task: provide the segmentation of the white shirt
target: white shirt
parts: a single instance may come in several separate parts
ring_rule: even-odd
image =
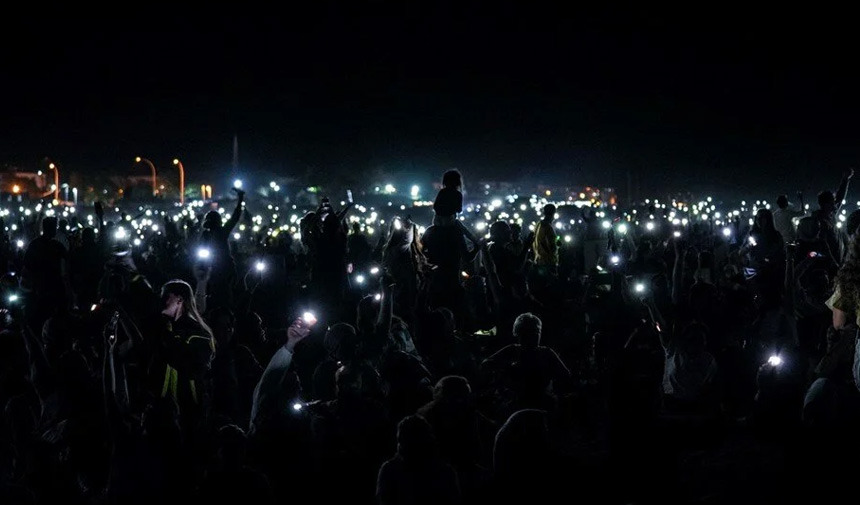
[[[795,226],[793,222],[793,218],[805,216],[805,212],[802,210],[795,210],[790,206],[785,209],[778,209],[773,212],[774,224],[775,228],[782,236],[785,243],[794,242],[796,237]]]

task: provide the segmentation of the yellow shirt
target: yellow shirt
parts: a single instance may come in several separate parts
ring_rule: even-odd
[[[535,264],[539,266],[557,266],[559,263],[559,257],[557,236],[551,223],[544,221],[540,221],[537,226],[533,246],[535,254]]]
[[[843,312],[855,315],[855,323],[860,327],[860,310],[858,310],[857,304],[852,302],[846,298],[842,296],[838,285],[837,285],[832,296],[826,301],[826,306],[832,310],[837,309]]]

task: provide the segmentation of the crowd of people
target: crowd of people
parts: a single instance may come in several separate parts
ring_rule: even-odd
[[[138,244],[123,212],[110,219],[98,202],[87,225],[42,212],[5,217],[0,243],[3,307],[0,336],[0,503],[150,503],[162,499],[266,503],[313,499],[324,503],[439,504],[575,501],[591,503],[760,501],[836,492],[856,446],[860,411],[860,361],[856,334],[860,301],[860,213],[842,209],[853,170],[846,173],[837,191],[821,191],[813,212],[781,195],[746,214],[733,212],[680,223],[672,208],[655,204],[583,207],[568,223],[559,204],[541,203],[539,220],[525,228],[515,219],[496,219],[481,233],[465,207],[461,173],[448,170],[434,203],[432,224],[390,209],[374,235],[350,216],[357,204],[348,201],[337,210],[327,198],[296,221],[297,234],[267,234],[249,249],[232,240],[254,204],[239,190],[231,215],[213,210],[148,224],[146,242]],[[9,231],[12,224],[29,242],[17,245]]]

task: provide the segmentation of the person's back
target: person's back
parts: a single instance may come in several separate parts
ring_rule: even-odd
[[[777,200],[777,210],[773,212],[774,226],[782,237],[785,243],[790,243],[795,241],[796,235],[794,220],[796,218],[802,217],[805,213],[803,209],[795,209],[791,207],[786,196],[782,194]]]
[[[535,257],[534,261],[537,266],[542,268],[553,269],[557,267],[559,263],[558,239],[553,226],[553,222],[556,208],[553,204],[548,204],[543,208],[544,216],[543,220],[538,223],[536,228],[533,246]]]
[[[437,217],[442,218],[451,218],[462,212],[463,200],[463,196],[460,190],[462,186],[462,177],[458,170],[450,170],[443,174],[442,187],[435,198],[433,208]]]
[[[62,287],[60,283],[62,276],[62,263],[66,256],[65,248],[49,234],[43,234],[29,243],[24,258],[24,281],[26,286],[40,297],[48,297],[61,295]]]
[[[439,458],[436,449],[436,444],[432,429],[426,420],[418,416],[408,416],[399,423],[397,437],[398,446],[397,455],[382,464],[378,474],[376,495],[378,503],[382,505],[419,504],[435,505],[454,504],[460,502],[460,493],[457,475],[453,469]]]

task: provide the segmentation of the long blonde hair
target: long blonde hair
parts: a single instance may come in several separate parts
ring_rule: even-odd
[[[200,325],[214,348],[215,342],[212,331],[199,312],[193,290],[190,284],[180,279],[175,279],[167,282],[163,285],[161,293],[163,298],[167,294],[173,294],[183,299],[183,310],[189,317]]]

